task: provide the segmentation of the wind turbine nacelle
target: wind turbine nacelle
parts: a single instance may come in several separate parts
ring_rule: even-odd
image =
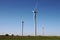
[[[35,11],[34,9],[33,13],[37,13],[36,9]]]
[[[24,21],[21,22],[24,23]]]

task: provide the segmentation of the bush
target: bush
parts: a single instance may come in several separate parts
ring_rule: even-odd
[[[14,36],[14,34],[10,35],[13,36]]]
[[[5,34],[5,36],[9,36],[9,34]]]

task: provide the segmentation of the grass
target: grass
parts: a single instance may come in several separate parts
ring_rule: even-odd
[[[60,40],[60,37],[54,36],[35,36],[37,37],[31,36],[0,36],[0,40]]]

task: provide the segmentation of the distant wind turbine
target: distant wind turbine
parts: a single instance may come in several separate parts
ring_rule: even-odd
[[[22,37],[23,35],[23,29],[24,25],[23,16],[22,18]]]
[[[36,0],[36,4],[34,10],[33,9],[34,19],[34,33],[36,37],[37,35],[37,31],[36,20],[36,14],[37,12],[38,0]]]

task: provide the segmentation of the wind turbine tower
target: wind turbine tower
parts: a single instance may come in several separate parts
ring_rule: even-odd
[[[22,19],[22,37],[23,35],[23,30],[24,24],[23,17]]]
[[[42,27],[42,32],[43,30],[42,34],[44,37],[44,27]]]
[[[34,27],[35,37],[37,35],[37,31],[36,24],[36,13],[37,13],[36,9],[33,10],[34,16]]]
[[[36,4],[34,10],[33,9],[34,21],[34,35],[37,36],[37,31],[36,20],[37,8],[38,0],[36,0]]]

